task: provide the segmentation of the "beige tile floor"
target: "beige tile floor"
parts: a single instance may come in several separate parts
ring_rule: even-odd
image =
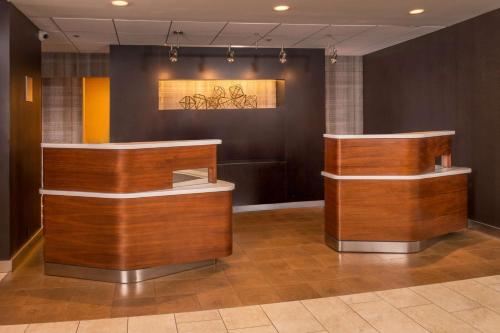
[[[381,332],[437,332],[441,333],[480,332],[500,332],[500,275],[479,278],[358,294],[258,305],[193,312],[134,317],[130,317],[53,323],[42,323],[27,325],[0,326],[0,333],[161,333],[291,333],[356,332],[360,333]]]

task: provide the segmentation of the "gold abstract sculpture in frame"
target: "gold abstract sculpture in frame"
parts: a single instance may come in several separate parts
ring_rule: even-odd
[[[240,80],[236,79],[226,80],[201,79],[181,80],[174,79],[172,80],[158,80],[158,108],[160,111],[167,110],[219,110],[230,109],[234,110],[265,109],[276,109],[277,106],[278,88],[283,92],[283,80],[265,79],[244,79]]]
[[[247,95],[245,94],[241,85],[236,84],[229,87],[229,96],[226,96],[226,92],[224,88],[220,86],[215,86],[211,96],[206,96],[202,94],[195,94],[191,96],[184,96],[179,102],[181,107],[186,110],[219,109],[226,109],[230,108],[241,109],[252,109],[257,108],[257,95]]]

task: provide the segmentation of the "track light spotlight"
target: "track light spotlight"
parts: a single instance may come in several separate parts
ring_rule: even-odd
[[[328,55],[329,53],[329,59],[331,64],[335,64],[337,61],[337,57],[338,57],[337,53],[337,49],[333,46],[329,46]]]
[[[169,54],[169,58],[170,62],[174,63],[178,62],[178,49],[172,45],[171,44]]]
[[[226,54],[227,59],[226,57],[228,63],[234,63],[235,59],[235,54],[234,50],[231,49],[231,45],[229,44],[227,53]]]
[[[279,54],[279,60],[281,64],[285,64],[287,61],[287,53],[285,52],[283,44],[282,45],[281,50]]]
[[[173,31],[173,33],[176,37],[176,46],[174,46],[171,42],[170,46],[169,55],[169,59],[171,63],[177,63],[178,61],[178,52],[180,47],[179,40],[179,36],[183,36],[183,32],[181,31]],[[166,46],[168,46],[168,37],[167,35],[167,39],[164,44]]]

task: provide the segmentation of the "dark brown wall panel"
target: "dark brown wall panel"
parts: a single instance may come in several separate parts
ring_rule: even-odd
[[[473,169],[469,189],[469,218],[500,227],[500,149],[496,146],[500,139],[500,99],[498,95],[500,88],[500,44],[497,36],[500,36],[500,9],[491,12],[422,37],[364,56],[364,133],[387,133],[409,131],[452,129],[457,131],[453,147],[453,161],[455,165],[469,166]]]
[[[41,139],[41,44],[38,38],[38,29],[33,23],[12,5],[10,11],[10,26],[11,30],[10,45],[11,68],[10,79],[10,92],[11,114],[10,127],[11,133],[10,137],[11,151],[10,155],[11,207],[11,254],[15,253],[41,226],[41,205],[39,191],[41,184],[41,151],[40,147]],[[33,102],[25,102],[25,75],[33,78]]]
[[[0,0],[0,260],[10,259],[10,213],[9,178],[9,155],[10,149],[9,145],[10,127],[10,104],[9,100],[10,84],[10,79],[9,75],[10,69],[9,44],[9,6],[6,1]]]
[[[122,141],[146,141],[219,138],[224,142],[218,148],[219,178],[236,182],[235,204],[260,204],[289,201],[318,200],[322,198],[322,180],[320,174],[323,164],[323,146],[322,135],[325,131],[325,79],[324,56],[322,50],[299,49],[287,50],[289,60],[284,66],[278,62],[278,49],[236,49],[236,63],[227,63],[224,48],[180,48],[179,63],[171,64],[168,59],[168,48],[152,46],[111,46],[110,59],[111,96],[111,140],[115,142]],[[220,110],[198,111],[190,110],[158,111],[158,79],[285,79],[284,104],[275,109],[267,110]],[[277,196],[264,195],[266,191],[275,191],[270,186],[269,180],[278,187]],[[271,173],[263,177],[262,172]]]
[[[40,77],[41,67],[41,44],[38,38],[38,29],[21,13],[13,6],[4,1],[0,0],[0,259],[9,259],[33,234],[40,226],[40,197],[38,193],[40,186],[41,163],[40,156],[41,128],[41,82]],[[33,77],[34,102],[25,102],[25,76]]]

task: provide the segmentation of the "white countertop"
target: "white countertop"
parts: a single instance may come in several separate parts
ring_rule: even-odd
[[[68,196],[79,197],[105,198],[112,199],[128,199],[139,198],[154,197],[178,195],[192,194],[216,192],[232,191],[235,187],[233,183],[218,180],[217,183],[211,183],[195,184],[195,180],[192,185],[185,185],[189,182],[183,182],[183,186],[175,187],[171,189],[155,191],[128,193],[112,193],[92,192],[70,191],[49,190],[41,189],[39,194],[46,195]]]
[[[141,149],[161,148],[176,147],[194,146],[205,145],[217,145],[222,143],[222,141],[218,139],[209,139],[205,140],[190,140],[168,141],[146,142],[138,142],[116,143],[88,144],[57,143],[42,143],[41,146],[43,148],[60,148],[83,149],[103,149],[114,150]]]
[[[434,137],[439,136],[443,136],[454,135],[456,131],[429,131],[425,132],[414,132],[391,134],[365,134],[367,135],[359,134],[324,134],[323,136],[324,138],[339,139],[406,139]]]
[[[470,168],[460,167],[443,168],[437,165],[435,171],[427,173],[416,175],[337,175],[323,171],[320,173],[325,177],[338,180],[418,180],[422,179],[440,177],[463,174],[468,174],[472,171]]]

